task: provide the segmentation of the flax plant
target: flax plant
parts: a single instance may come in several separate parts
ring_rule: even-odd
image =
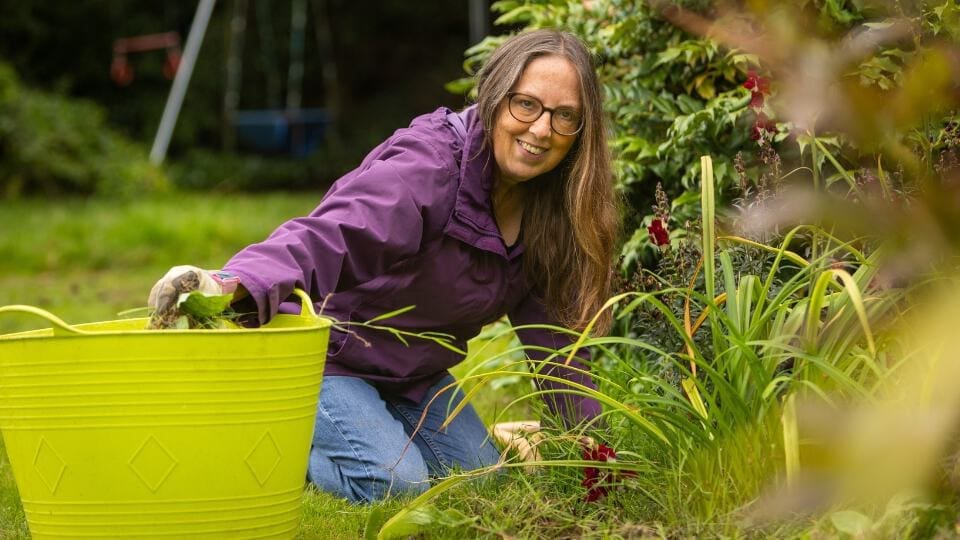
[[[778,248],[768,248],[776,254],[765,275],[737,274],[729,252],[751,241],[729,235],[720,241],[718,282],[723,283],[723,294],[706,295],[691,289],[682,292],[702,309],[697,325],[687,325],[652,297],[640,297],[625,305],[617,316],[624,317],[645,303],[660,311],[663,320],[684,340],[686,350],[666,353],[682,376],[683,394],[647,376],[644,382],[660,400],[650,406],[685,413],[668,416],[675,422],[662,430],[671,435],[673,452],[660,456],[673,461],[661,469],[666,478],[650,478],[651,487],[670,479],[679,487],[660,498],[665,516],[670,522],[713,521],[755,497],[764,485],[782,480],[788,470],[794,475],[800,464],[800,444],[791,405],[792,395],[813,395],[830,405],[842,397],[868,399],[890,370],[878,360],[874,324],[895,315],[901,291],[870,289],[878,271],[879,251],[868,256],[813,226],[800,226],[787,233]],[[809,262],[787,249],[796,235],[806,229],[832,241],[824,246],[820,260]],[[613,368],[604,372],[642,372],[629,355],[644,348],[633,343],[613,350]],[[853,274],[836,268],[820,269],[841,252],[851,256],[859,263]],[[705,319],[713,338],[713,351],[698,346],[691,333]],[[704,249],[711,249],[715,239],[703,238]],[[646,411],[651,418],[667,418],[662,414]],[[713,216],[712,209],[705,203],[704,216]],[[774,288],[778,276],[790,275]],[[704,236],[710,236],[711,227],[704,225]],[[661,294],[679,292],[665,289]],[[620,389],[607,387],[614,394]]]

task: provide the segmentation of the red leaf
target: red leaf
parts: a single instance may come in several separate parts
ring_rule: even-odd
[[[762,112],[757,114],[755,121],[751,129],[751,139],[755,140],[759,140],[763,134],[763,132],[773,133],[777,132],[776,123]]]
[[[767,95],[770,93],[770,80],[757,74],[756,70],[749,70],[747,79],[743,86],[745,88],[749,90],[754,94]]]
[[[670,244],[669,234],[662,221],[660,218],[654,218],[648,228],[648,232],[652,243],[658,246],[665,246]],[[600,447],[608,448],[601,444]]]

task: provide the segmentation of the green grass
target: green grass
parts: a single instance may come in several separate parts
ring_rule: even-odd
[[[0,272],[22,274],[79,269],[115,271],[169,265],[181,261],[201,266],[218,267],[240,247],[263,238],[285,219],[310,212],[319,200],[321,194],[308,192],[292,194],[217,196],[187,194],[144,200],[72,199],[51,203],[37,200],[0,202],[0,214],[4,219],[4,228],[0,236]]]

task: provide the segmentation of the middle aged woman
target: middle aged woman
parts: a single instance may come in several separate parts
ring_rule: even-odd
[[[297,312],[298,305],[286,301],[296,286],[307,291],[329,317],[342,321],[362,321],[408,306],[416,307],[385,322],[408,332],[438,332],[453,335],[453,344],[462,349],[483,327],[507,314],[514,325],[558,324],[580,331],[608,297],[618,218],[597,77],[588,51],[575,36],[549,29],[519,34],[503,42],[478,74],[478,102],[459,113],[444,108],[417,118],[373,150],[356,169],[337,181],[310,215],[284,223],[268,239],[239,251],[220,272],[175,266],[153,289],[150,300],[160,314],[170,309],[172,294],[186,273],[193,271],[205,291],[218,292],[239,277],[235,309],[255,313],[253,324],[266,322],[277,312]],[[464,397],[460,392],[446,392],[428,408],[429,401],[453,381],[447,370],[464,358],[428,339],[411,339],[406,345],[387,333],[355,326],[355,333],[332,333],[307,476],[319,488],[355,501],[374,501],[398,492],[420,492],[428,488],[428,475],[492,465],[500,457],[478,415],[469,405],[442,431],[449,410]],[[564,392],[566,384],[541,382],[547,406],[570,427],[600,414],[598,402]],[[546,359],[546,351],[571,344],[569,334],[533,328],[517,331],[532,360]],[[594,386],[580,361],[567,366],[550,362],[538,370],[573,383]],[[607,317],[597,326],[602,333],[610,325]],[[415,429],[425,409],[425,423]]]

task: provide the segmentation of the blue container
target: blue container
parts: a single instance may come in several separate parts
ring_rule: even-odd
[[[286,154],[293,157],[302,158],[309,156],[323,139],[330,118],[324,109],[302,109],[289,111],[276,109],[274,110],[259,110],[237,111],[234,120],[238,141],[243,148],[266,154]]]

